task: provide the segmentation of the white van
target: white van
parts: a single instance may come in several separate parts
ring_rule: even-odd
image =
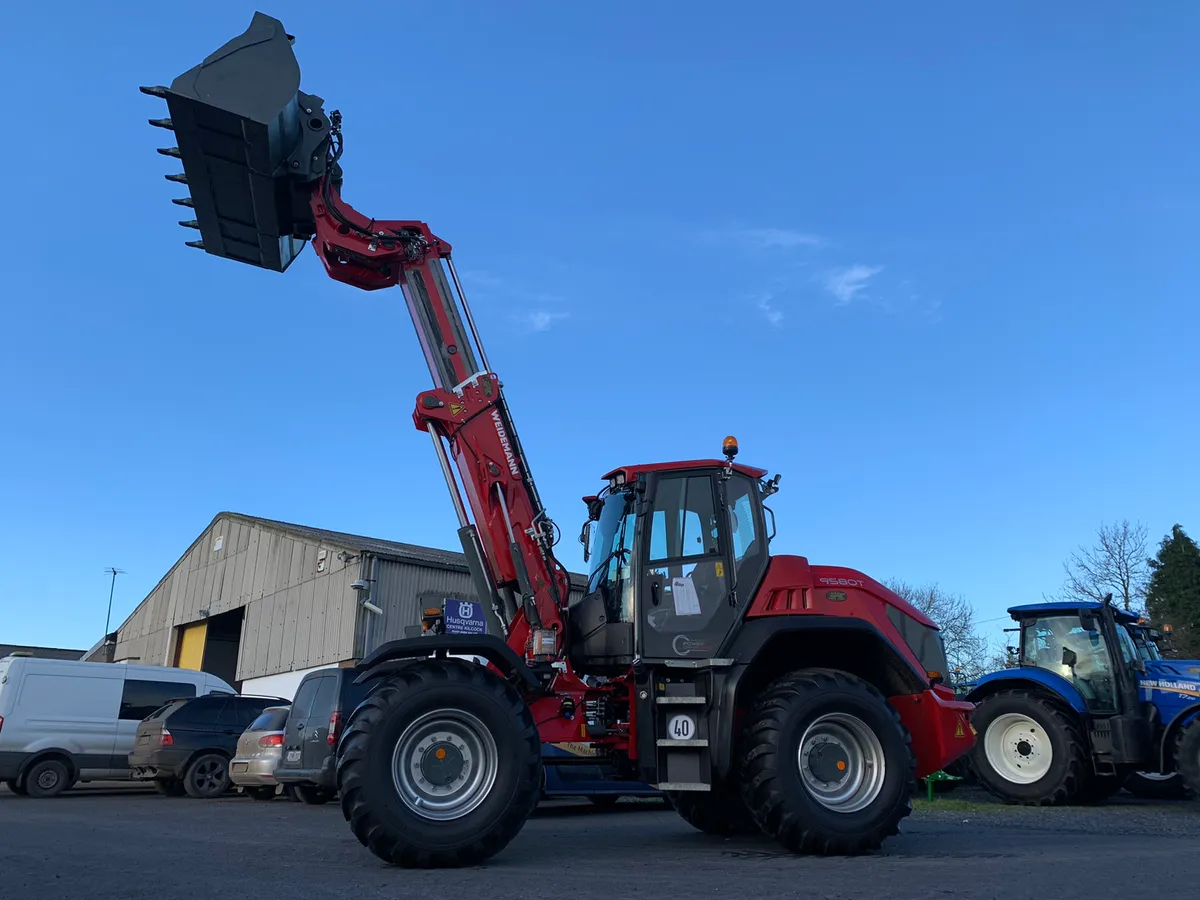
[[[138,723],[171,700],[218,692],[236,694],[235,689],[222,680],[205,672],[179,668],[45,659],[17,655],[0,658],[0,781],[15,793],[38,797],[55,796],[79,781],[130,778],[127,754],[132,751]]]

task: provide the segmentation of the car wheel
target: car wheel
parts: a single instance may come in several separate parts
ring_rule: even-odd
[[[299,800],[303,803],[309,805],[321,805],[329,802],[335,796],[334,791],[314,785],[306,784],[295,785],[295,792]]]
[[[740,744],[739,779],[746,804],[761,830],[793,853],[851,855],[878,849],[886,838],[899,832],[899,822],[912,811],[916,762],[908,732],[881,692],[869,683],[847,672],[823,669],[800,670],[781,677],[765,689],[747,714]]]
[[[69,787],[71,782],[70,771],[65,763],[57,759],[46,759],[37,762],[29,768],[23,777],[25,788],[29,796],[37,798],[47,798],[59,795]]]
[[[184,779],[184,787],[188,796],[197,799],[213,799],[225,793],[230,788],[230,779],[227,759],[218,753],[206,753],[197,757],[189,764]]]
[[[154,779],[153,784],[156,791],[163,796],[176,797],[184,796],[186,792],[183,784],[176,778]]]

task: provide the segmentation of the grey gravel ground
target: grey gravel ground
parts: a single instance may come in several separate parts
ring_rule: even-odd
[[[1008,898],[1029,896],[1057,900],[1122,898],[1149,892],[1189,897],[1200,877],[1200,803],[1151,804],[1123,798],[1101,808],[1034,810],[1005,807],[964,789],[919,808],[881,853],[857,859],[795,858],[763,839],[715,840],[694,831],[670,811],[627,801],[608,812],[565,801],[545,804],[509,848],[482,868],[419,873],[389,868],[367,853],[350,834],[336,805],[309,807],[281,800],[264,804],[236,796],[209,802],[161,797],[136,790],[104,791],[85,787],[49,802],[13,797],[0,789],[0,898],[76,899],[87,896],[158,900],[167,897],[391,898],[610,900],[615,897],[675,898],[680,896],[879,898]]]

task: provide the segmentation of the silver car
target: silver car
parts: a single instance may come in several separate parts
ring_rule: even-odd
[[[256,800],[272,800],[278,791],[278,783],[273,775],[282,755],[285,728],[290,706],[273,706],[265,709],[259,717],[252,722],[239,738],[234,759],[230,762],[230,777],[233,784]]]

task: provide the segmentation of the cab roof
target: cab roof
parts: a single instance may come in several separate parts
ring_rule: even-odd
[[[1007,611],[1013,619],[1026,618],[1034,614],[1062,614],[1084,610],[1099,611],[1102,605],[1099,601],[1074,601],[1060,602],[1053,601],[1012,606]],[[1115,617],[1118,622],[1127,623],[1137,623],[1139,617],[1134,613],[1118,608],[1114,608]]]
[[[626,482],[632,482],[644,474],[692,469],[722,468],[727,465],[726,460],[714,459],[697,460],[644,464],[617,467],[601,477],[607,481],[619,474],[624,474]],[[767,470],[734,462],[732,466],[733,470],[754,479],[761,479],[766,476]]]

